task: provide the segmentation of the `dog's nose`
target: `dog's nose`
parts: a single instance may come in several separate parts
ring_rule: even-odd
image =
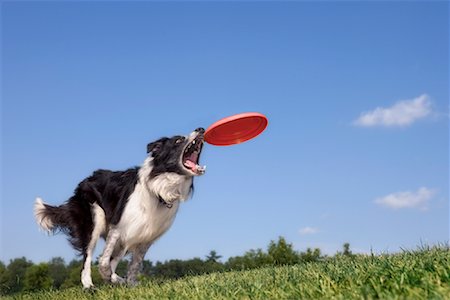
[[[194,131],[200,133],[202,134],[205,133],[205,129],[201,127],[198,128]]]

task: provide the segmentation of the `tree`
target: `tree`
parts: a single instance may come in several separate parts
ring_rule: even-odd
[[[227,270],[239,270],[252,269],[261,267],[272,264],[269,256],[260,249],[255,250],[253,249],[248,251],[242,256],[230,257],[225,265]]]
[[[24,290],[29,291],[34,291],[39,290],[50,289],[53,284],[53,280],[50,275],[49,267],[47,263],[41,263],[38,265],[34,265],[30,267],[26,270],[24,281]]]
[[[176,259],[167,261],[163,263],[159,262],[158,261],[151,271],[151,275],[158,277],[175,279],[180,278],[187,275],[197,275],[215,272],[224,270],[223,264],[219,262],[209,261],[204,261],[199,258],[194,258],[187,260],[180,260]]]
[[[6,294],[8,289],[7,288],[8,279],[7,275],[7,271],[6,267],[3,262],[0,261],[0,295],[4,295]]]
[[[49,273],[51,277],[53,280],[53,287],[57,289],[59,289],[66,279],[67,279],[68,275],[68,271],[66,267],[64,259],[60,257],[55,257],[50,260],[48,264],[49,268]]]
[[[344,244],[343,247],[343,253],[341,253],[345,256],[349,256],[349,257],[353,256],[353,254],[351,250],[350,249],[350,245],[348,242]]]
[[[125,277],[127,275],[128,261],[126,260],[120,260],[118,264],[115,273],[121,277]]]
[[[23,289],[24,285],[24,279],[27,269],[33,265],[31,261],[29,261],[24,257],[18,258],[11,260],[7,268],[6,275],[6,286],[7,284],[6,291],[8,293],[14,293],[19,292]]]
[[[204,267],[204,271],[207,273],[219,272],[224,270],[224,265],[219,261],[222,256],[217,254],[218,253],[214,250],[212,250],[206,257],[206,261],[204,262],[205,266]]]
[[[301,261],[304,262],[309,262],[318,261],[321,257],[321,251],[319,248],[315,248],[313,251],[311,248],[307,248],[306,252],[301,252],[299,255]]]
[[[293,248],[292,244],[287,243],[284,237],[279,237],[278,242],[271,241],[268,248],[268,254],[271,261],[274,265],[288,265],[295,264],[299,262],[299,257],[297,253]]]
[[[174,278],[176,279],[181,277],[184,275],[182,269],[182,261],[177,259],[172,259],[174,260],[170,260],[163,263],[159,262],[157,262],[154,268],[154,275],[166,278]]]
[[[2,261],[0,261],[0,276],[4,274],[6,271],[6,267]]]
[[[81,271],[82,265],[82,261],[73,260],[68,264],[67,269],[67,276],[65,280],[61,286],[62,289],[66,288],[79,286],[81,281],[80,280]]]
[[[211,273],[213,268],[212,265],[216,264],[218,263],[211,263],[211,264],[204,261],[199,258],[194,258],[189,260],[183,261],[182,266],[182,276],[191,275],[198,275],[207,273]]]
[[[206,261],[209,262],[214,262],[214,263],[218,262],[219,259],[223,257],[219,255],[218,255],[216,251],[215,250],[211,250],[209,254],[209,255],[206,256]]]
[[[142,274],[146,276],[148,276],[152,274],[153,265],[151,261],[147,260],[143,260],[142,267]]]

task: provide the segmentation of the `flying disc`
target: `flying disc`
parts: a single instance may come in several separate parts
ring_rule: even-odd
[[[209,127],[207,129],[205,133],[205,141],[213,145],[220,146],[224,146],[238,144],[254,138],[264,131],[268,124],[268,118],[262,114],[254,112],[244,113],[238,114],[224,118],[214,123]]]

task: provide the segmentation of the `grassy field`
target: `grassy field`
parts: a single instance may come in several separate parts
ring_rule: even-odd
[[[174,281],[153,282],[149,281],[133,288],[104,286],[94,291],[84,291],[80,288],[74,288],[61,291],[46,291],[17,295],[6,299],[114,299],[319,299],[450,299],[450,252],[448,247],[438,247],[411,252],[404,252],[400,254],[374,256],[370,255],[349,257],[339,256],[322,261],[282,267],[270,267],[253,270],[234,272],[218,273],[200,276],[193,276]]]

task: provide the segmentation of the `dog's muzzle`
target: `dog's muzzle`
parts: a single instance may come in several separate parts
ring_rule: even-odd
[[[202,128],[197,128],[194,132],[190,134],[187,145],[184,150],[183,157],[183,166],[196,175],[203,175],[206,171],[206,166],[199,165],[199,158],[203,147],[204,139],[204,134],[205,130]]]

